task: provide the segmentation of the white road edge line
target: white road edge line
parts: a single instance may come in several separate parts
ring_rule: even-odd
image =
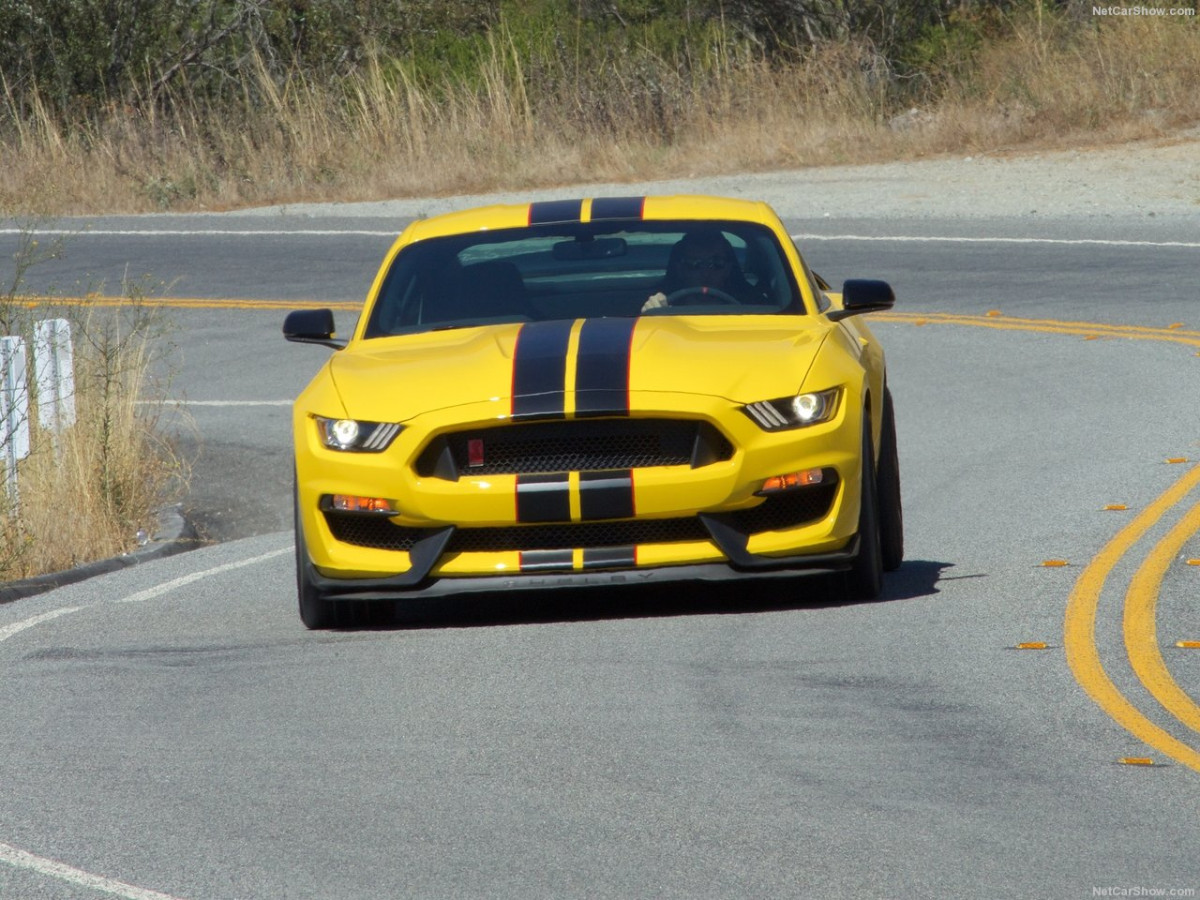
[[[164,402],[169,405],[209,407],[256,407],[260,406],[281,407],[289,407],[294,404],[294,400],[252,400],[204,401],[168,398],[164,401],[136,401],[140,405],[158,405]]]
[[[18,633],[42,623],[77,611],[83,608],[82,606],[61,608],[37,615],[25,620],[11,624],[0,629],[0,642],[4,641]]]
[[[182,900],[167,894],[136,887],[123,882],[94,875],[84,871],[47,858],[37,856],[0,842],[0,861],[15,867],[29,870],[93,890],[110,894],[128,900]]]
[[[1079,239],[951,236],[878,236],[856,235],[827,235],[808,233],[791,234],[793,240],[816,241],[840,241],[918,243],[1016,244],[1021,245],[1037,244],[1079,246],[1146,247],[1159,248],[1182,248],[1193,249],[1200,248],[1200,242],[1123,240],[1115,239]]]
[[[193,573],[119,599],[108,601],[115,603],[136,603],[155,598],[202,579],[252,565],[292,552],[293,547],[285,547],[255,557]]]
[[[50,859],[37,856],[0,842],[0,862],[120,897],[124,900],[181,900],[170,895],[133,886],[123,882],[95,875]],[[225,564],[178,578],[122,598],[104,602],[129,603],[141,602],[158,597],[198,580],[242,568],[292,552],[292,547],[285,547],[241,561]],[[50,611],[10,625],[0,628],[0,642],[41,623],[87,608],[83,606],[72,606]]]
[[[812,241],[847,241],[913,243],[1041,244],[1071,246],[1097,246],[1200,249],[1200,242],[1103,239],[1069,239],[1024,237],[906,236],[902,235],[878,236],[845,234],[833,235],[800,233],[791,235],[794,239]],[[58,229],[35,229],[34,234],[54,236],[68,236],[219,237],[283,237],[290,236],[313,237],[347,236],[393,238],[398,237],[399,231],[349,230],[267,230],[263,229],[241,230],[121,229],[90,229],[80,230]],[[0,229],[0,235],[22,235],[30,233],[23,229]]]
[[[14,235],[84,237],[92,236],[105,237],[124,237],[131,236],[154,237],[242,237],[247,236],[270,237],[300,236],[321,237],[344,236],[386,237],[396,238],[401,231],[345,230],[276,230],[254,229],[239,230],[219,229],[195,229],[191,230],[177,229],[44,229],[38,228],[27,231],[20,229],[0,229],[0,235]]]

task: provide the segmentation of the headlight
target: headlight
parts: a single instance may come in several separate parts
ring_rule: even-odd
[[[325,446],[334,450],[354,452],[383,452],[402,429],[400,424],[367,422],[345,419],[333,419],[315,416],[315,420],[320,437]]]
[[[803,427],[828,421],[836,415],[839,404],[841,389],[835,388],[825,391],[805,393],[794,396],[748,404],[741,409],[762,428],[767,431],[778,431]]]

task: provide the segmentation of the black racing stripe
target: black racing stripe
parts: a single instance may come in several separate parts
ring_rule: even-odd
[[[519,475],[517,479],[516,488],[517,493],[516,500],[517,522],[523,523],[570,522],[570,500],[569,475],[565,473]]]
[[[644,203],[645,197],[622,197],[618,198],[596,198],[592,200],[591,215],[591,221],[626,219],[639,220],[643,218]]]
[[[583,200],[564,200],[546,201],[531,203],[529,209],[529,225],[577,222],[581,221]]]
[[[636,566],[636,546],[619,546],[613,547],[583,549],[583,569],[622,568]]]
[[[512,415],[513,419],[558,418],[564,417],[565,385],[567,351],[573,322],[569,319],[524,324],[518,334],[514,355],[512,390]]]
[[[612,415],[627,415],[629,411],[629,376],[632,333],[637,323],[637,318],[604,318],[585,320],[580,335],[576,374],[575,413],[577,417]]]
[[[629,470],[613,471],[581,472],[580,477],[580,505],[581,519],[585,521],[605,519],[632,518],[635,514],[634,494],[632,472]]]
[[[556,571],[571,570],[573,566],[573,550],[568,549],[564,550],[543,550],[521,551],[520,556],[520,568],[521,572]]]

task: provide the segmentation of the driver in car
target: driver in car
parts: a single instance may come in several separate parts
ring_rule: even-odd
[[[762,292],[747,282],[739,266],[732,245],[716,228],[689,232],[672,248],[664,281],[659,291],[649,297],[642,307],[642,312],[669,306],[714,303],[762,303],[765,299]]]

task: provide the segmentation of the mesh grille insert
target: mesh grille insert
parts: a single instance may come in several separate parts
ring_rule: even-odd
[[[429,535],[431,530],[414,528],[395,525],[383,517],[340,513],[327,511],[323,514],[335,540],[353,545],[377,549],[408,551],[421,539]]]
[[[627,469],[691,464],[695,457],[700,465],[732,458],[733,448],[729,441],[709,424],[690,420],[656,419],[582,419],[501,426],[454,433],[432,443],[419,457],[416,471],[424,477],[450,474],[438,469],[439,459],[448,451],[458,474],[521,474],[525,473]]]
[[[746,534],[785,529],[822,518],[828,513],[839,485],[834,481],[810,487],[790,491],[770,497],[757,507],[728,514],[727,518],[734,527]]]

